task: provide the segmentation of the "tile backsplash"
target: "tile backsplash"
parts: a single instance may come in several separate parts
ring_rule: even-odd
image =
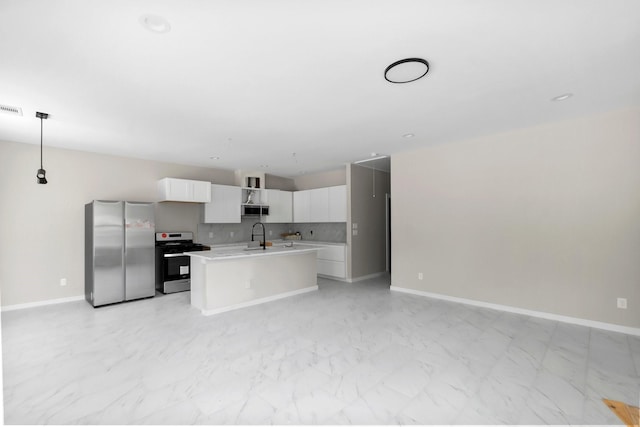
[[[264,223],[268,240],[272,240],[281,239],[283,233],[290,233],[301,232],[302,240],[311,241],[317,241],[346,243],[346,222],[341,222],[337,223]],[[222,244],[243,242],[247,242],[251,240],[251,232],[253,224],[257,223],[257,218],[243,217],[241,223],[221,224],[209,224],[199,223],[197,229],[197,242],[205,244]],[[257,227],[255,232],[262,232]]]

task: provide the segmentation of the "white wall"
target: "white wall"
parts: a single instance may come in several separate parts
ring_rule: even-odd
[[[615,112],[402,153],[392,157],[392,285],[405,288],[632,327],[640,327],[640,108]],[[616,308],[616,297],[627,297],[629,309],[622,310]],[[418,272],[424,273],[424,280],[417,280]]]
[[[94,199],[110,200],[157,201],[156,181],[164,177],[196,179],[231,185],[234,181],[234,171],[219,170],[156,162],[44,147],[44,165],[49,183],[41,186],[36,183],[35,173],[39,166],[39,145],[0,142],[0,201],[0,285],[3,306],[84,295],[84,205]],[[192,231],[195,236],[202,209],[200,204],[164,202],[156,205],[156,230],[161,231]],[[59,285],[60,278],[67,278],[68,284],[65,288]]]

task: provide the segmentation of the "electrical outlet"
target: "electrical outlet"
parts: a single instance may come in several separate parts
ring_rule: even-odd
[[[352,229],[358,229],[358,224],[356,223],[352,223]]]
[[[230,237],[234,237],[234,233],[235,235],[234,231],[230,231]]]
[[[250,280],[247,280],[245,283],[245,289],[249,289],[251,288],[251,284]]]
[[[625,298],[617,298],[617,308],[622,309],[627,309],[627,299]]]
[[[67,286],[67,279],[65,278],[61,278],[60,281],[60,286]]]
[[[418,273],[418,278],[419,280],[423,280],[423,273],[421,272]]]
[[[209,232],[209,238],[213,238],[214,237],[214,233],[213,232]]]
[[[269,236],[272,236],[273,233],[272,230],[269,230]]]
[[[352,235],[355,236],[359,235],[358,234],[358,230],[357,229],[353,229],[352,231]]]

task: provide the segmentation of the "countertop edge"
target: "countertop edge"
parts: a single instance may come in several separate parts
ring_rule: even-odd
[[[274,251],[263,251],[259,250],[249,251],[243,251],[236,254],[222,254],[217,251],[208,251],[186,252],[183,254],[191,257],[203,259],[209,261],[221,261],[235,259],[243,259],[270,256],[297,254],[310,252],[319,250],[322,247],[309,247],[305,248],[296,248]]]

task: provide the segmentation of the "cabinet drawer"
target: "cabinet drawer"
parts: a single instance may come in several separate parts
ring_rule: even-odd
[[[345,263],[343,262],[333,261],[318,259],[317,262],[317,273],[319,274],[341,278],[345,278],[346,274]]]
[[[345,260],[345,248],[342,246],[326,246],[319,250],[318,249],[318,254],[317,258],[323,260],[335,261],[344,262]]]

